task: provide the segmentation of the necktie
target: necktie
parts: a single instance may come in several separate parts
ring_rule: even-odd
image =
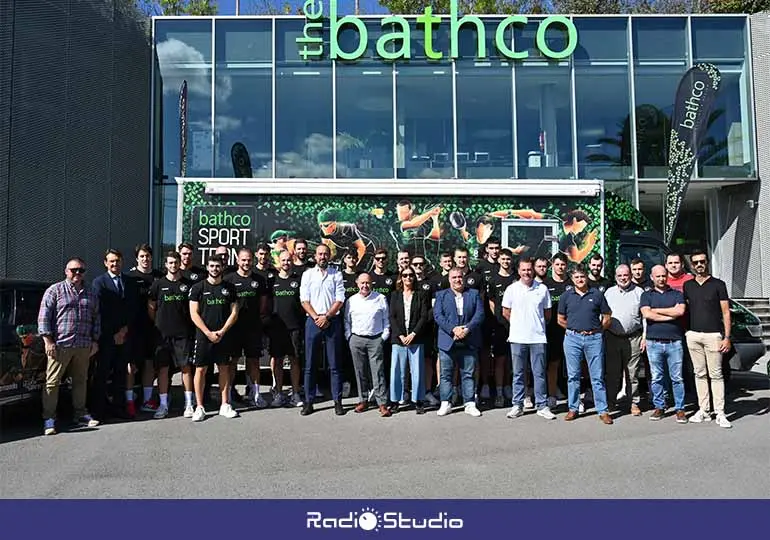
[[[122,298],[123,295],[123,291],[122,282],[119,276],[114,278],[114,280],[118,293]]]

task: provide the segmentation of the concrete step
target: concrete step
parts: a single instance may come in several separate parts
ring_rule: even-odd
[[[746,307],[751,309],[753,307],[770,307],[770,299],[766,298],[745,298],[741,299],[735,299],[735,301],[740,303]]]
[[[752,313],[758,317],[763,320],[770,320],[770,306],[766,307],[762,306],[763,307],[752,307],[746,306]]]

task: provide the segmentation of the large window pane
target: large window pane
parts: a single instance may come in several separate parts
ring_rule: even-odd
[[[296,38],[303,34],[303,21],[293,20],[276,20],[276,154],[275,175],[280,178],[333,178],[332,66],[328,59],[323,60],[305,61],[300,58]],[[328,27],[323,30],[328,36]]]
[[[337,176],[360,178],[394,178],[393,154],[394,148],[393,109],[393,64],[380,60],[376,52],[376,41],[382,33],[379,21],[366,22],[369,40],[362,57],[354,62],[337,61],[336,70],[337,152]],[[339,43],[344,51],[354,51],[358,45],[358,31],[346,25],[340,33]]]
[[[230,177],[235,175],[231,151],[235,143],[242,143],[246,148],[251,161],[252,177],[272,177],[272,20],[217,20],[216,25],[216,93],[214,126],[215,130],[215,176]]]
[[[634,50],[636,119],[638,176],[645,178],[666,178],[671,116],[676,90],[680,80],[688,65],[686,29],[686,20],[682,18],[651,18],[634,18],[632,22],[632,33]]]
[[[459,34],[459,50],[461,57],[456,64],[456,85],[458,146],[457,150],[458,174],[459,178],[514,178],[513,139],[512,68],[510,61],[500,56],[495,46],[495,31],[501,19],[495,18],[484,19],[486,58],[477,61],[478,40],[475,26],[463,25]],[[509,27],[505,42],[510,46],[512,33]]]
[[[579,176],[583,178],[599,178],[611,180],[625,179],[632,184],[632,147],[631,134],[627,20],[623,18],[604,18],[598,19],[576,18],[575,22],[581,41],[575,57],[575,80]]]
[[[397,64],[396,86],[397,94],[397,177],[402,178],[454,178],[454,162],[452,88],[452,66],[448,64],[422,65],[416,64]]]
[[[722,76],[720,89],[707,124],[707,133],[699,153],[698,176],[708,178],[733,177],[737,178],[754,177],[752,110],[748,73],[746,27],[746,19],[742,17],[714,17],[710,18],[693,18],[692,25],[694,60],[714,63],[720,71]]]

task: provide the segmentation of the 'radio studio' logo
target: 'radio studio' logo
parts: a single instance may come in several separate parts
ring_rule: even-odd
[[[306,529],[357,529],[378,532],[382,529],[461,529],[465,525],[461,518],[451,518],[447,512],[442,512],[429,516],[417,517],[399,512],[386,512],[382,513],[371,507],[365,507],[360,511],[350,512],[346,515],[335,517],[329,517],[320,512],[310,511],[306,513]]]

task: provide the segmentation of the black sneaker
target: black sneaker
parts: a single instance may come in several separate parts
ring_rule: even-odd
[[[313,413],[314,411],[313,404],[311,403],[307,403],[302,407],[301,412],[300,411],[301,416],[307,416]]]
[[[341,416],[345,415],[345,410],[343,406],[341,401],[335,401],[334,409],[335,413],[337,416]]]
[[[415,410],[417,415],[422,415],[426,413],[424,406],[422,402],[416,402],[415,405]]]

